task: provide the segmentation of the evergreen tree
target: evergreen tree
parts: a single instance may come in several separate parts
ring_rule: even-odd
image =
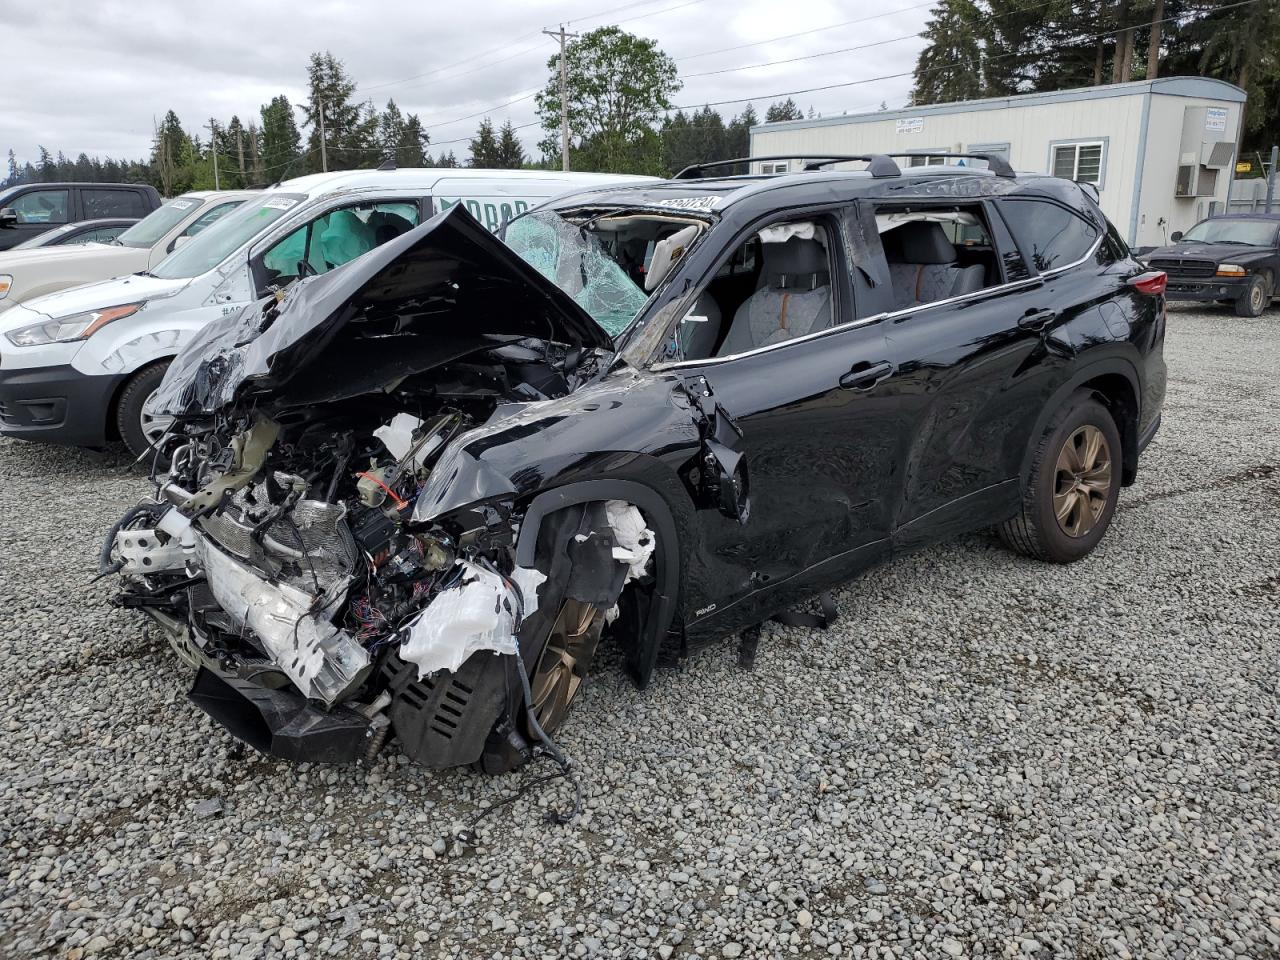
[[[311,172],[321,170],[320,130],[322,109],[325,132],[325,144],[328,166],[330,170],[353,169],[378,162],[378,114],[371,103],[360,104],[352,100],[356,85],[347,73],[344,63],[329,52],[311,54],[308,70],[308,101],[303,107],[305,122],[310,128],[306,165]]]
[[[405,119],[396,153],[397,166],[410,167],[431,167],[431,159],[425,148],[430,142],[429,134],[424,131],[419,117],[415,114],[409,114]]]
[[[442,154],[437,162],[437,166],[444,168],[456,168],[460,166],[452,150],[450,150],[446,156]]]
[[[803,111],[797,106],[792,98],[788,97],[786,101],[778,102],[770,105],[766,112],[764,123],[770,123],[802,119],[804,115]]]
[[[497,146],[497,167],[507,169],[521,169],[527,161],[523,146],[516,135],[514,126],[509,119],[503,125],[499,134]]]
[[[487,117],[481,121],[476,135],[470,142],[469,147],[471,155],[467,165],[474,168],[491,169],[499,166],[498,157],[498,144],[491,120]]]
[[[726,158],[747,157],[750,153],[750,139],[749,132],[752,127],[759,124],[759,119],[752,104],[748,104],[744,109],[741,114],[731,120],[726,129],[725,138],[725,150]]]
[[[14,152],[11,147],[8,152],[7,163],[7,176],[2,186],[11,186],[21,182],[21,176]]]
[[[262,156],[263,180],[273,182],[302,173],[301,165],[297,163],[301,148],[301,138],[295,120],[294,109],[285,95],[278,95],[259,109],[262,122]]]

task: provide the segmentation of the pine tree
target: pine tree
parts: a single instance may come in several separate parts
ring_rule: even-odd
[[[329,52],[311,54],[308,70],[308,101],[303,107],[306,124],[311,128],[308,141],[307,167],[313,172],[321,169],[320,124],[322,109],[325,132],[325,144],[328,166],[330,170],[353,169],[372,164],[378,157],[378,132],[379,116],[371,102],[357,103],[352,100],[357,84],[348,76],[344,63]]]
[[[523,146],[516,135],[514,127],[509,118],[503,125],[500,131],[497,146],[497,167],[507,169],[521,169],[527,161]]]
[[[285,95],[279,95],[259,109],[262,120],[262,179],[272,183],[302,173],[301,166],[298,162],[301,145],[301,138],[294,118],[294,109]]]
[[[766,112],[764,123],[770,123],[802,119],[804,115],[803,111],[797,106],[792,98],[788,97],[786,101],[778,102],[770,105]]]
[[[468,167],[490,169],[498,167],[498,146],[491,120],[487,117],[481,121],[475,137],[470,142],[469,147],[471,156],[467,163]]]

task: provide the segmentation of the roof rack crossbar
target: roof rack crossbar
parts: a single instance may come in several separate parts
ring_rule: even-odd
[[[918,156],[948,158],[980,159],[986,162],[990,171],[997,176],[1008,178],[1013,178],[1017,175],[1007,160],[998,154],[919,150],[911,152],[888,154],[892,157],[913,157]]]
[[[826,155],[818,156],[794,154],[790,155],[769,155],[745,157],[699,163],[690,165],[677,172],[673,179],[696,179],[701,177],[705,170],[722,167],[759,162],[790,160],[804,160],[804,171],[811,171],[835,163],[850,161],[862,161],[868,163],[868,170],[873,177],[884,177],[901,176],[901,171],[895,162],[883,154],[845,155]]]

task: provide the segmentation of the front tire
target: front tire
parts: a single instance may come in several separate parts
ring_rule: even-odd
[[[170,361],[162,361],[146,367],[136,373],[126,384],[120,395],[116,412],[116,423],[118,431],[126,446],[135,458],[143,455],[164,432],[168,425],[167,419],[150,416],[144,409],[146,402],[159,386]]]
[[[1030,557],[1053,563],[1072,563],[1090,554],[1109,527],[1118,499],[1121,477],[1121,440],[1112,414],[1087,391],[1073,394],[1050,423],[1035,450],[1019,514],[999,527],[999,535],[1008,546]]]
[[[1270,290],[1266,277],[1255,275],[1246,291],[1235,301],[1234,306],[1237,316],[1255,318],[1261,315],[1270,303]]]

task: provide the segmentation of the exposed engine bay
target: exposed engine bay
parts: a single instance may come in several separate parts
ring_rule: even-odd
[[[514,498],[486,496],[454,451],[599,375],[600,350],[519,335],[520,329],[481,333],[422,362],[395,364],[397,335],[437,310],[428,285],[393,317],[377,303],[355,301],[399,272],[418,247],[364,266],[368,276],[320,277],[231,319],[177,360],[153,402],[175,418],[162,451],[168,468],[153,470],[155,493],[122,516],[103,544],[100,571],[120,574],[119,604],[146,612],[165,629],[177,653],[197,670],[189,697],[233,734],[263,752],[295,760],[348,761],[374,755],[389,736],[413,759],[433,769],[469,763],[495,773],[516,766],[542,750],[561,757],[550,735],[564,719],[604,634],[630,629],[628,595],[651,587],[655,536],[638,507],[618,499],[574,504],[541,518],[533,561],[522,566],[515,557],[522,512]],[[255,379],[252,351],[270,338],[273,349]],[[374,371],[359,368],[375,339],[385,340]],[[429,486],[450,490],[451,508],[423,495]],[[333,357],[348,356],[350,370],[337,378]],[[342,309],[315,312],[326,296]],[[295,370],[308,363],[313,371],[304,381]]]

